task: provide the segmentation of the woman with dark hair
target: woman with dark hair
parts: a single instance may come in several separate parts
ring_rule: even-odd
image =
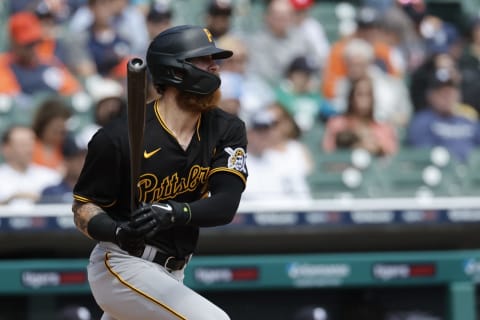
[[[35,132],[36,138],[33,154],[33,162],[56,170],[63,173],[64,169],[63,164],[64,160],[62,152],[62,146],[67,133],[66,123],[72,114],[71,110],[62,100],[53,98],[44,101],[37,110],[32,123],[32,128]]]
[[[352,83],[349,93],[347,109],[345,114],[330,118],[327,123],[323,139],[323,149],[328,152],[332,152],[340,148],[362,148],[374,155],[380,156],[392,154],[396,152],[398,144],[397,137],[394,129],[391,125],[374,120],[374,98],[371,78],[363,77]]]

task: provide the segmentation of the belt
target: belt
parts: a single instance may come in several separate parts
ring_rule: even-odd
[[[185,258],[180,258],[173,256],[169,255],[150,245],[146,245],[145,249],[142,255],[143,259],[154,262],[162,266],[169,271],[174,271],[183,269],[189,260],[190,256],[184,257]]]
[[[171,271],[180,270],[184,268],[188,261],[188,257],[186,258],[180,258],[180,259],[173,256],[171,256],[165,255],[159,252],[157,252],[157,253],[152,261],[162,266],[166,269]]]

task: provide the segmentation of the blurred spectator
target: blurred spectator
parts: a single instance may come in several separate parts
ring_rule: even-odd
[[[414,147],[426,147],[443,146],[459,161],[464,162],[468,160],[469,153],[480,144],[480,127],[475,114],[468,113],[464,109],[469,107],[464,105],[459,108],[461,100],[459,85],[446,70],[440,70],[435,72],[429,82],[427,93],[427,99],[428,107],[416,113],[413,117],[407,132],[407,143]],[[470,114],[470,116],[465,116],[465,114]],[[469,109],[474,112],[473,108]],[[459,112],[463,113],[461,116]]]
[[[330,44],[323,26],[319,21],[310,14],[311,9],[314,4],[314,0],[290,0],[291,3],[295,10],[294,19],[294,25],[299,29],[299,33],[304,34],[314,50],[311,55],[311,58],[315,58],[315,62],[318,66],[320,71],[325,63],[330,50]]]
[[[422,20],[419,27],[420,33],[424,40],[426,48],[426,56],[428,57],[433,54],[443,53],[447,53],[454,57],[454,59],[458,59],[463,51],[463,42],[458,30],[452,23],[447,22],[436,16],[430,15],[426,15]]]
[[[384,41],[400,53],[402,61],[403,67],[407,73],[417,68],[422,63],[425,58],[425,47],[422,39],[417,30],[417,27],[415,23],[402,7],[409,2],[405,1],[395,0],[391,6],[384,7],[381,32],[383,35]]]
[[[360,39],[369,43],[373,49],[373,62],[382,70],[390,75],[401,78],[404,72],[404,65],[400,53],[386,42],[381,31],[383,24],[380,13],[373,8],[366,7],[358,11],[357,16],[357,29],[353,34],[340,39],[333,44],[323,73],[321,88],[324,95],[327,99],[332,99],[338,91],[337,87],[340,80],[346,76],[347,72],[347,66],[344,58],[346,45],[353,39]]]
[[[243,86],[243,79],[241,75],[237,73],[229,72],[221,72],[221,99],[219,103],[220,108],[227,112],[235,115],[240,116],[241,110],[241,101]]]
[[[271,144],[271,139],[272,129],[276,124],[272,114],[264,111],[254,113],[247,123],[248,153],[248,159],[249,181],[242,195],[242,200],[247,200],[274,199],[284,195],[283,188],[283,182],[279,183],[278,179],[279,175],[275,173],[272,166],[271,159],[266,153]]]
[[[9,3],[8,7],[11,15],[22,11],[34,11],[39,4],[43,6],[48,7],[48,10],[54,14],[59,20],[63,21],[69,17],[71,13],[75,11],[81,3],[83,3],[87,0],[5,0]]]
[[[299,29],[294,28],[294,10],[291,4],[288,0],[271,0],[267,6],[264,18],[265,25],[262,29],[248,38],[249,56],[249,72],[257,75],[270,85],[274,86],[278,84],[282,77],[284,71],[295,57],[300,56],[307,56],[314,55],[314,51],[310,43]]]
[[[9,20],[10,51],[0,56],[0,93],[4,93],[10,95],[15,96],[19,94],[32,95],[43,92],[48,93],[59,93],[63,95],[72,95],[80,90],[80,85],[70,72],[66,68],[63,63],[54,57],[50,59],[43,58],[36,52],[36,46],[42,39],[42,28],[38,19],[32,12],[20,12],[11,16]]]
[[[276,124],[273,129],[272,136],[272,143],[270,153],[274,159],[284,159],[282,166],[282,169],[286,172],[297,177],[302,181],[306,176],[310,174],[313,169],[313,159],[310,150],[299,140],[301,136],[301,132],[294,119],[286,110],[283,106],[277,103],[273,103],[266,108],[267,111],[273,114]]]
[[[218,46],[233,51],[232,57],[222,60],[220,67],[220,74],[222,79],[230,83],[222,84],[221,91],[228,90],[224,94],[239,95],[238,99],[240,104],[238,114],[243,120],[248,120],[251,114],[267,105],[275,100],[274,92],[270,86],[266,83],[256,74],[247,71],[248,62],[250,58],[247,45],[239,36],[229,34],[220,38],[217,44]]]
[[[131,50],[128,54],[137,55],[143,55],[145,49],[148,45],[148,33],[144,14],[136,6],[129,4],[129,0],[88,0],[88,4],[83,6],[77,10],[70,20],[69,27],[72,32],[81,32],[85,31],[93,25],[95,19],[92,9],[92,5],[96,5],[104,7],[112,27],[119,36],[127,41],[130,45]]]
[[[210,31],[213,37],[216,41],[221,37],[225,35],[230,32],[232,21],[233,5],[231,0],[209,0],[206,12],[205,23],[206,28]]]
[[[277,146],[278,127],[279,123],[273,110],[259,110],[253,114],[247,123],[248,127],[247,132],[249,143],[248,157],[249,169],[249,182],[242,196],[242,200],[275,200],[280,198],[287,200],[307,199],[310,198],[308,186],[305,180],[304,173],[300,173],[297,169],[301,169],[302,161],[294,162],[300,158],[302,154],[295,153],[289,154],[294,158],[288,158],[288,154],[272,149]],[[293,165],[295,170],[290,170]]]
[[[172,26],[172,11],[170,5],[170,1],[161,1],[157,0],[152,2],[147,13],[146,18],[146,24],[150,40],[153,40],[154,37],[166,29]]]
[[[480,112],[480,16],[479,16],[472,20],[469,30],[470,42],[459,62],[459,66],[462,76],[462,94],[464,102],[473,106],[476,110]]]
[[[72,113],[70,109],[62,100],[54,98],[50,98],[41,103],[36,112],[32,123],[32,127],[35,133],[36,137],[33,154],[33,163],[45,166],[64,174],[64,160],[62,152],[62,146],[67,133],[67,128],[66,124]]]
[[[294,59],[288,67],[285,78],[276,89],[276,98],[279,103],[284,106],[289,113],[294,117],[295,121],[302,131],[307,131],[311,129],[320,118],[326,119],[336,113],[335,109],[331,106],[329,102],[324,99],[318,91],[318,83],[315,82],[314,76],[317,70],[316,64],[305,57],[301,56]]]
[[[126,76],[126,63],[132,51],[131,43],[118,32],[111,21],[112,17],[112,2],[103,0],[89,0],[89,8],[93,19],[90,26],[84,31],[77,34],[77,41],[81,44],[81,48],[89,58],[94,65],[93,74],[99,74],[104,77],[123,78]],[[88,74],[84,76],[90,76],[92,74]]]
[[[433,54],[428,58],[411,74],[410,79],[409,91],[413,106],[415,111],[419,111],[423,108],[427,107],[426,94],[428,87],[428,83],[431,78],[431,75],[440,70],[447,70],[456,82],[460,83],[461,79],[461,74],[458,68],[457,63],[451,55],[445,52],[441,52],[439,53]]]
[[[364,149],[373,155],[380,156],[392,155],[396,152],[398,145],[397,137],[394,128],[388,124],[374,120],[374,101],[373,84],[370,78],[364,77],[353,82],[348,97],[348,106],[345,114],[334,117],[328,120],[323,139],[323,149],[328,152],[332,152],[338,149],[350,149],[359,148]]]
[[[61,176],[58,172],[42,166],[33,163],[32,158],[35,138],[34,133],[30,128],[21,126],[13,126],[4,132],[2,139],[2,152],[5,162],[0,165],[0,197],[0,204],[12,204],[33,203],[38,200],[41,192],[46,186],[60,182]]]
[[[91,86],[90,90],[94,106],[94,118],[91,123],[83,127],[81,131],[76,136],[76,140],[81,148],[86,148],[92,136],[96,133],[98,129],[104,126],[112,120],[126,114],[126,102],[124,96],[125,93],[123,87],[117,82],[115,80],[98,78],[98,82],[90,82]]]
[[[52,8],[46,0],[41,0],[35,7],[34,13],[39,19],[42,31],[42,39],[36,46],[37,54],[43,59],[51,59],[55,57],[61,61],[66,63],[67,55],[65,45],[63,41],[62,27],[58,18]]]
[[[401,80],[385,73],[374,62],[375,60],[373,48],[368,42],[360,39],[353,39],[346,43],[343,53],[342,59],[345,66],[345,76],[339,79],[336,88],[335,98],[331,102],[339,113],[345,112],[347,105],[347,99],[351,83],[362,78],[369,77],[373,83],[374,102],[375,106],[374,111],[374,116],[375,120],[392,124],[395,128],[401,128],[405,127],[411,117],[412,107],[408,91],[405,83]]]
[[[80,174],[85,160],[87,149],[82,147],[77,144],[74,138],[70,136],[65,141],[62,147],[62,151],[64,159],[65,171],[62,181],[59,183],[48,186],[42,191],[41,196],[38,202],[41,203],[71,203],[73,200],[73,188]]]

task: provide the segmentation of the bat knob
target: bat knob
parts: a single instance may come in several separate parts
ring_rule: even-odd
[[[127,66],[129,71],[136,72],[142,71],[146,66],[146,64],[143,59],[139,58],[140,57],[136,57],[129,60]]]

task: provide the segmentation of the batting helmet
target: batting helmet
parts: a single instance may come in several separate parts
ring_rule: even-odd
[[[148,48],[146,57],[148,70],[152,76],[153,83],[159,85],[171,85],[183,91],[203,95],[209,94],[213,92],[219,87],[221,82],[218,76],[198,68],[188,61],[188,59],[210,55],[214,59],[224,59],[233,55],[232,51],[217,48],[211,34],[208,29],[196,26],[186,25],[169,28],[162,32],[155,37]]]

